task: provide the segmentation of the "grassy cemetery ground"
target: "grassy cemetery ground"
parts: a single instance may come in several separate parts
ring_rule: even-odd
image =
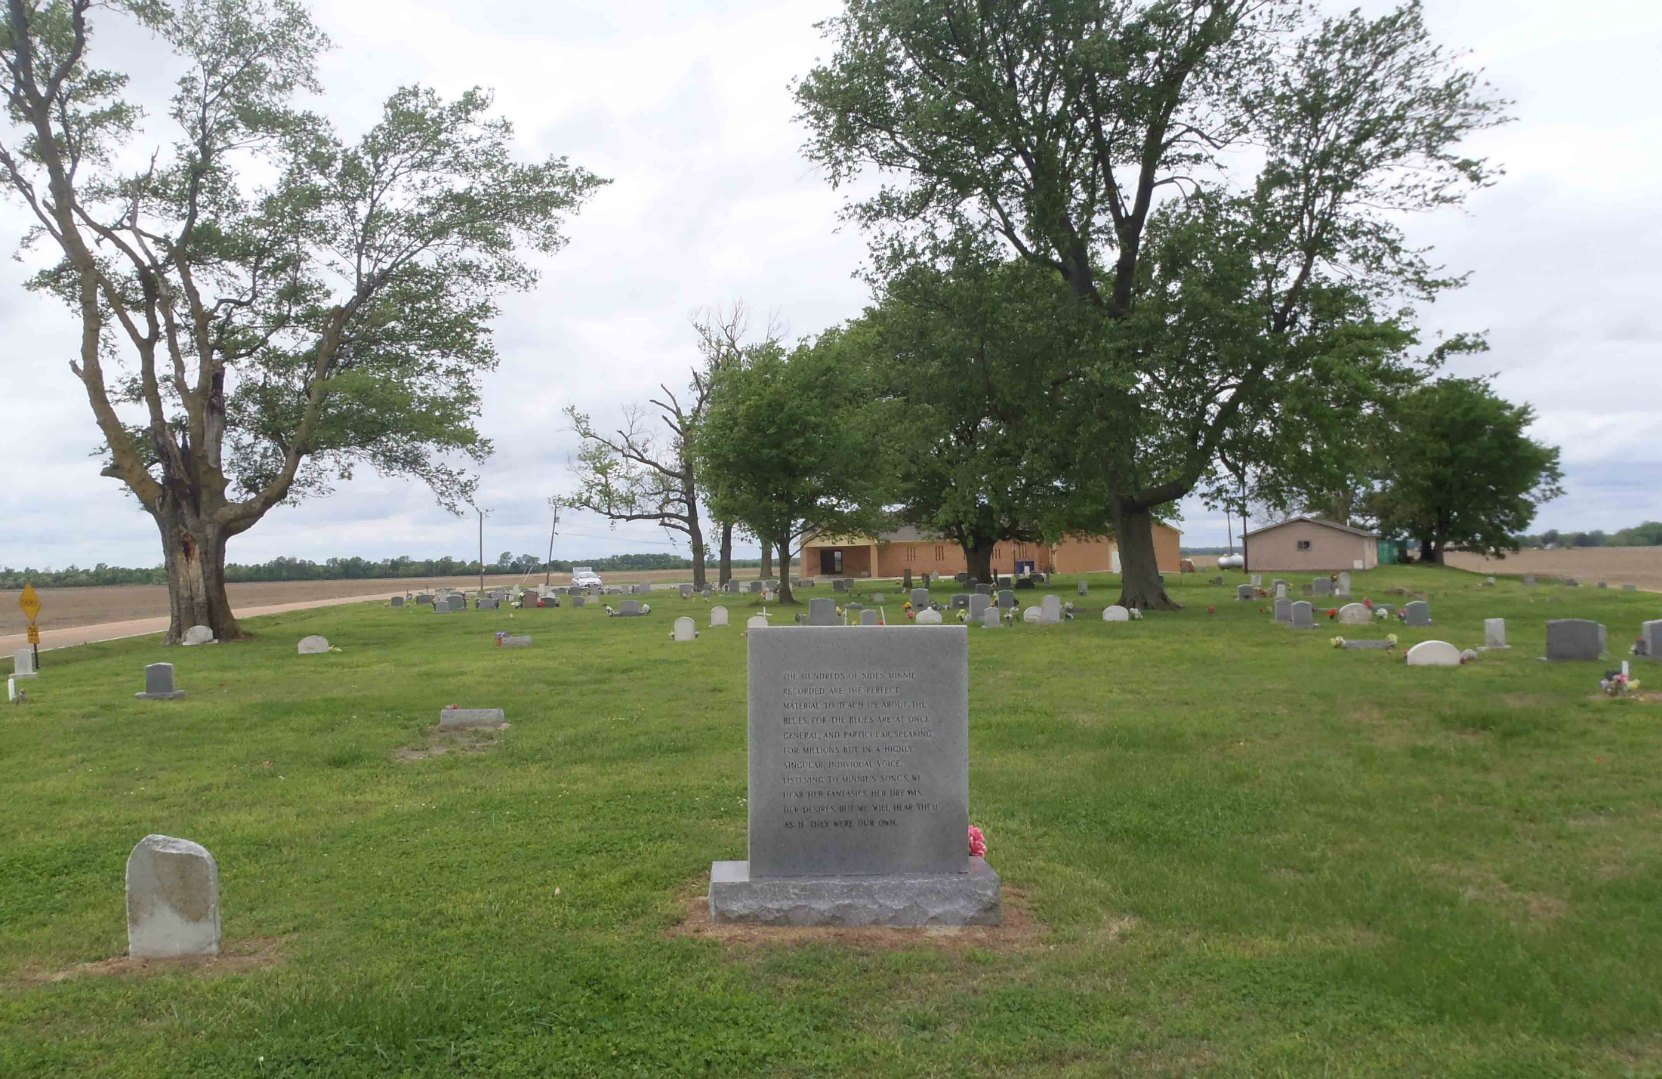
[[[1075,623],[971,631],[971,813],[1008,888],[1009,931],[716,934],[685,926],[713,859],[745,856],[744,620],[754,601],[732,596],[733,626],[709,629],[703,603],[657,593],[648,618],[609,620],[599,608],[452,614],[366,604],[260,619],[252,643],[167,651],[143,639],[49,653],[27,704],[0,712],[0,1074],[348,1075],[675,1072],[826,1074],[1351,1071],[1475,1074],[1662,1072],[1662,692],[1662,663],[1634,661],[1648,699],[1610,701],[1596,686],[1608,663],[1541,663],[1547,618],[1585,616],[1607,623],[1615,660],[1660,607],[1654,595],[1481,581],[1453,570],[1387,569],[1357,576],[1357,594],[1401,604],[1396,586],[1430,594],[1434,627],[1395,630],[1404,647],[1424,638],[1481,645],[1484,617],[1506,617],[1513,648],[1458,669],[1405,668],[1398,653],[1335,651],[1330,636],[1383,637],[1375,626],[1296,632],[1194,576],[1173,583],[1185,611],[1120,625],[1099,621],[1111,582],[1097,578]],[[125,966],[122,869],[133,843],[150,831],[192,838],[218,856],[227,957],[205,965]],[[433,734],[439,710],[450,704],[505,707],[511,727],[463,740]],[[182,701],[135,701],[147,661],[175,662]],[[297,639],[323,633],[341,652],[297,657]],[[701,638],[672,644],[671,619],[697,616]],[[495,629],[533,634],[532,649],[495,649]]]

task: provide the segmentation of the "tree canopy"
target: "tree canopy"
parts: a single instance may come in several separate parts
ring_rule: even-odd
[[[32,285],[65,301],[81,325],[80,348],[70,366],[83,388],[106,447],[105,474],[120,480],[158,524],[168,567],[174,638],[191,624],[207,624],[223,639],[240,635],[223,592],[225,544],[281,504],[318,492],[362,466],[422,478],[452,508],[470,498],[473,483],[461,462],[481,460],[491,448],[476,428],[479,377],[497,362],[490,326],[499,292],[531,287],[537,274],[524,252],[553,253],[564,243],[562,224],[604,181],[561,158],[516,162],[511,126],[491,113],[491,95],[476,88],[449,100],[418,86],[394,91],[373,126],[350,141],[297,99],[316,90],[315,58],[327,43],[297,0],[196,0],[100,5],[88,0],[11,0],[0,19],[1,177],[37,220],[24,247],[61,256]],[[127,73],[93,67],[93,14],[101,21],[126,18],[156,35],[182,69],[166,116],[173,138],[152,150],[140,107],[127,95]]]
[[[1512,405],[1494,393],[1483,379],[1444,378],[1405,395],[1395,409],[1393,430],[1379,489],[1368,506],[1385,534],[1419,541],[1422,561],[1440,562],[1449,546],[1490,554],[1518,550],[1517,536],[1532,522],[1538,506],[1562,493],[1558,450],[1528,437],[1525,431],[1535,416],[1530,405]]]
[[[1304,377],[1332,350],[1333,321],[1401,322],[1400,306],[1453,285],[1403,233],[1404,213],[1452,205],[1491,179],[1491,169],[1460,147],[1468,134],[1501,121],[1501,105],[1456,57],[1430,40],[1418,2],[1381,14],[1319,18],[1298,0],[1019,0],[993,5],[962,0],[852,0],[825,27],[835,53],[797,86],[811,155],[842,185],[872,170],[884,183],[849,210],[871,232],[878,268],[936,256],[943,237],[985,236],[1053,275],[1097,312],[1104,326],[1070,357],[1055,389],[1057,425],[1079,451],[1074,487],[1095,488],[1120,544],[1128,606],[1168,607],[1153,556],[1152,512],[1192,491],[1241,427],[1270,422],[1283,387]]]

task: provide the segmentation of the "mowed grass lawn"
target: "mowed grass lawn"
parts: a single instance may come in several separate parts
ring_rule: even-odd
[[[1193,576],[1171,581],[1184,611],[1105,626],[1112,580],[1097,578],[1078,622],[971,632],[971,803],[1013,904],[1033,925],[1008,939],[906,933],[878,942],[821,937],[733,942],[675,934],[715,860],[745,856],[745,596],[727,629],[708,629],[704,603],[659,594],[647,619],[607,619],[599,609],[450,614],[365,604],[255,620],[252,643],[166,651],[152,638],[48,653],[27,705],[0,712],[0,1075],[195,1075],[1220,1073],[1659,1074],[1662,1060],[1662,700],[1607,701],[1596,688],[1605,664],[1541,663],[1547,618],[1586,616],[1606,622],[1616,662],[1662,596],[1481,581],[1459,572],[1410,568],[1358,574],[1357,593],[1400,604],[1394,586],[1430,593],[1435,626],[1398,635],[1480,645],[1483,617],[1507,617],[1513,647],[1460,669],[1406,669],[1398,655],[1333,650],[1333,632],[1382,637],[1384,628],[1293,632]],[[220,864],[227,962],[204,968],[89,966],[125,953],[122,866],[134,842],[153,831],[204,843]],[[503,706],[512,726],[482,751],[422,756],[442,706]],[[135,701],[145,662],[174,661],[184,701]],[[703,636],[672,645],[670,621],[695,612]],[[341,653],[298,657],[298,638],[324,633]],[[495,649],[497,628],[534,634],[530,650]],[[1636,673],[1662,692],[1662,664],[1636,659]]]

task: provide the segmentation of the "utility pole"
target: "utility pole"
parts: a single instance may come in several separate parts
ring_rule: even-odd
[[[552,521],[548,555],[545,564],[545,585],[551,585],[551,567],[554,542],[560,517],[559,510],[560,506],[559,499],[550,497],[548,502],[552,510]]]
[[[478,517],[479,541],[479,590],[482,596],[485,589],[484,570],[483,521],[488,512],[475,506]]]

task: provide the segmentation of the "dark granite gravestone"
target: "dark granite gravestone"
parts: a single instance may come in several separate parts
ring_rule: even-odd
[[[1605,651],[1606,629],[1602,624],[1584,619],[1561,619],[1548,621],[1546,659],[1554,661],[1597,661]]]
[[[1411,601],[1403,606],[1404,618],[1404,624],[1411,627],[1421,627],[1430,626],[1432,622],[1429,611],[1429,605],[1424,601]]]
[[[148,665],[145,670],[145,690],[135,695],[137,699],[177,699],[185,696],[184,692],[174,689],[174,666],[170,663],[157,663]]]
[[[717,922],[902,926],[996,924],[1001,920],[998,877],[981,859],[968,856],[968,659],[965,627],[944,626],[921,632],[909,627],[878,627],[877,633],[843,634],[838,628],[753,629],[749,637],[749,860],[712,865],[710,912]]]

